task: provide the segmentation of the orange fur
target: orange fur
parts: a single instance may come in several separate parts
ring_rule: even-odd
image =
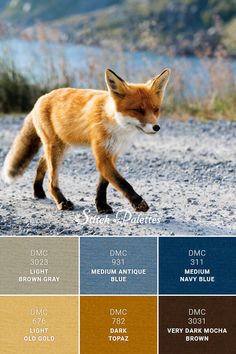
[[[4,170],[6,179],[10,179],[14,170],[14,177],[21,174],[33,157],[29,152],[32,141],[37,141],[42,143],[44,150],[44,155],[40,160],[35,179],[34,186],[35,196],[40,198],[45,196],[42,184],[47,169],[49,173],[49,190],[59,209],[69,209],[73,207],[72,203],[66,200],[58,186],[58,168],[66,148],[71,145],[91,145],[101,178],[97,194],[97,208],[99,212],[111,212],[110,206],[103,200],[106,195],[106,184],[110,183],[127,197],[137,211],[145,211],[149,208],[146,203],[123,178],[116,169],[115,165],[118,155],[129,140],[139,131],[149,134],[155,133],[153,126],[157,127],[161,104],[170,73],[167,68],[160,75],[144,84],[129,84],[120,78],[110,70],[106,70],[106,79],[108,91],[69,88],[57,89],[39,98],[24,125],[7,157]],[[17,164],[23,168],[17,173],[16,168]]]

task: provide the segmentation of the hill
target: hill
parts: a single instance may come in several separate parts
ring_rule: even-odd
[[[228,0],[224,2],[220,0],[112,0],[40,0],[14,0],[8,1],[0,0],[1,19],[6,19],[16,24],[22,24],[26,26],[33,26],[27,32],[28,37],[34,38],[36,33],[34,25],[39,21],[44,23],[46,30],[51,34],[47,37],[51,40],[55,35],[55,40],[69,40],[77,43],[99,45],[113,45],[119,43],[121,47],[137,50],[153,50],[163,53],[170,52],[174,54],[187,55],[197,54],[212,55],[219,51],[225,55],[236,56],[236,0]]]
[[[0,9],[3,9],[2,17],[4,17],[14,22],[26,24],[31,24],[37,21],[50,21],[77,13],[84,13],[109,6],[115,3],[122,3],[123,0],[75,0],[39,0],[14,0],[8,1],[0,0]]]

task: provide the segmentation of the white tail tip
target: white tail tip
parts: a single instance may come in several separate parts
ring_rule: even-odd
[[[16,178],[11,176],[9,173],[8,164],[7,158],[6,157],[2,171],[1,176],[3,180],[6,184],[10,184],[14,183]]]

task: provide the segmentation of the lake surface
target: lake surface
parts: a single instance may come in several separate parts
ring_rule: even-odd
[[[194,95],[199,93],[199,87],[196,87],[196,82],[201,80],[201,86],[207,85],[209,68],[215,65],[221,65],[220,69],[227,66],[232,68],[232,72],[236,75],[236,61],[230,60],[223,60],[218,64],[215,59],[206,59],[202,60],[195,57],[175,57],[161,56],[152,52],[123,52],[119,50],[111,50],[72,44],[59,44],[31,41],[26,41],[14,38],[12,39],[2,40],[0,44],[0,57],[6,58],[8,62],[12,62],[25,74],[30,78],[40,82],[54,75],[60,79],[65,71],[73,78],[73,85],[85,87],[92,84],[96,86],[101,86],[103,79],[103,71],[108,67],[112,68],[122,75],[130,81],[144,81],[157,74],[165,67],[170,67],[182,77],[188,91]]]

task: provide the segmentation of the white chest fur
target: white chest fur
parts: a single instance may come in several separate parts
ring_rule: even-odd
[[[123,153],[129,148],[133,141],[136,134],[136,132],[134,128],[128,127],[122,127],[118,125],[114,125],[116,126],[108,126],[107,128],[109,135],[105,143],[105,148],[111,153],[115,155],[119,155]]]
[[[116,111],[115,105],[113,99],[110,98],[107,102],[105,109],[108,115],[112,117],[116,121],[112,124],[107,124],[106,128],[108,133],[107,141],[106,139],[105,143],[105,147],[108,151],[114,155],[119,155],[125,152],[129,148],[133,141],[136,134],[137,134],[137,130],[134,125],[136,124],[135,119],[127,116],[125,116],[121,113]]]

